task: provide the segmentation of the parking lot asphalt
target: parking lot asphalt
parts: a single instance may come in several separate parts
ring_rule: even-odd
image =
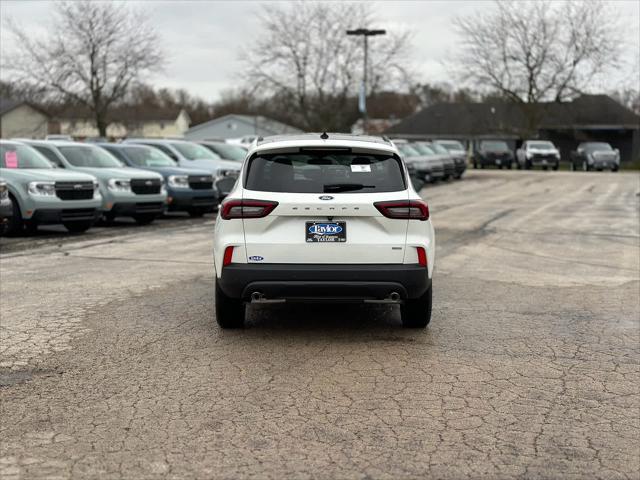
[[[437,233],[437,253],[432,324],[425,330],[402,330],[397,307],[285,306],[251,309],[248,329],[222,332],[213,319],[212,218],[162,221],[152,228],[120,226],[117,234],[105,227],[81,238],[46,233],[30,239],[2,239],[0,260],[1,328],[0,373],[0,476],[4,478],[425,478],[638,479],[640,474],[640,176],[634,173],[603,173],[471,171],[463,181],[423,189]]]

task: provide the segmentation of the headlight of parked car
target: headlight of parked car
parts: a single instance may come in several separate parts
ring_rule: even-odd
[[[113,191],[120,192],[131,192],[130,180],[126,179],[127,180],[119,179],[108,179],[108,188]]]
[[[3,182],[4,183],[0,183],[0,199],[4,199],[8,198],[8,188],[7,184]]]
[[[168,177],[168,186],[172,188],[189,188],[188,176],[178,175],[172,175]]]
[[[54,182],[30,182],[28,185],[28,191],[31,195],[38,196],[55,196],[55,186]]]

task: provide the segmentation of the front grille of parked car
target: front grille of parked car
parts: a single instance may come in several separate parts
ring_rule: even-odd
[[[223,195],[225,195],[229,193],[233,187],[236,181],[236,177],[227,176],[220,179],[216,182],[216,186],[219,192]]]
[[[95,209],[90,208],[88,209],[65,209],[60,213],[60,217],[61,221],[76,220],[85,220],[90,219],[95,217]]]
[[[194,198],[192,201],[192,205],[195,206],[209,206],[214,205],[216,201],[216,197],[210,196],[206,196],[208,197],[202,197]]]
[[[593,155],[596,160],[605,161],[612,160],[616,160],[617,156],[615,152],[594,152]]]
[[[92,199],[94,195],[94,187],[93,182],[88,182],[84,181],[74,182],[65,181],[63,182],[55,182],[55,188],[57,197],[63,200],[81,200]]]
[[[164,203],[160,202],[146,202],[142,203],[135,203],[135,209],[136,213],[142,213],[149,212],[154,213],[162,209]]]
[[[161,189],[161,179],[131,179],[131,189],[133,193],[138,194],[156,194],[160,193]]]
[[[213,178],[210,176],[188,176],[188,180],[190,188],[196,190],[203,190],[212,189],[213,185]]]

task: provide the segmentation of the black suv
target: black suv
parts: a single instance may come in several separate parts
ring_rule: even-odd
[[[481,140],[474,151],[473,162],[473,168],[485,168],[486,165],[496,166],[501,169],[503,168],[511,169],[514,161],[514,154],[509,148],[506,142],[499,140]]]

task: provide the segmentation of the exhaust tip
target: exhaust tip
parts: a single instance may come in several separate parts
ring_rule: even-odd
[[[389,296],[390,300],[395,301],[399,301],[400,299],[400,294],[397,292],[392,292]]]

